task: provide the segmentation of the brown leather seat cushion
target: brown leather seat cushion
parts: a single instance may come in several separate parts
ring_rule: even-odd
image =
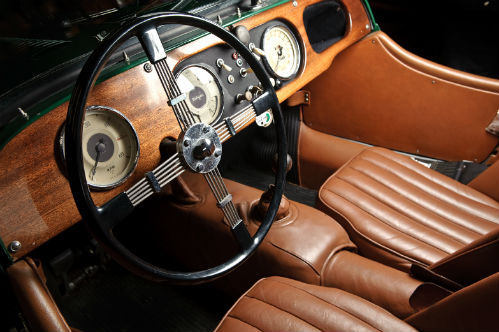
[[[271,277],[259,281],[239,299],[226,315],[215,331],[221,332],[230,331],[244,332],[249,331],[298,331],[302,332],[311,331],[417,331],[410,326],[383,309],[361,298],[338,289],[306,284],[293,280],[280,277]]]
[[[410,158],[382,148],[369,148],[360,153],[331,176],[322,186],[319,193],[319,208],[333,217],[345,227],[363,255],[404,270],[409,269],[410,261],[430,265],[454,252],[498,227],[499,219],[499,203],[471,188],[436,172],[414,161]]]

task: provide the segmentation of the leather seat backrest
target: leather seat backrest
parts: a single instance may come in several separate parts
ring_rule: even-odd
[[[406,319],[406,322],[420,331],[460,332],[461,331],[499,331],[499,272],[474,284],[464,288],[457,292]]]
[[[429,269],[438,274],[443,276],[464,286],[472,284],[499,271],[499,226],[497,229],[468,244],[464,247],[441,260],[429,266]]]

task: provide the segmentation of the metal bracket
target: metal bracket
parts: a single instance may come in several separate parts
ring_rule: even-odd
[[[158,193],[161,191],[161,187],[154,174],[151,170],[150,172],[145,173],[145,176],[147,180],[151,185],[154,191],[154,192]]]
[[[221,201],[217,203],[217,206],[222,209],[232,200],[232,196],[233,195],[229,194],[228,195],[224,197]]]
[[[499,109],[495,117],[491,122],[486,128],[485,130],[489,133],[496,136],[499,136]]]
[[[186,95],[187,94],[183,93],[182,94],[168,101],[168,105],[172,107],[181,102],[185,100],[186,99]]]
[[[236,131],[233,124],[231,119],[229,118],[225,118],[224,120],[227,127],[231,136],[235,136],[236,135]]]

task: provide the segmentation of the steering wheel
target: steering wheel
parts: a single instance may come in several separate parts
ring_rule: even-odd
[[[150,279],[168,281],[178,283],[197,283],[211,280],[230,272],[250,257],[255,251],[269,230],[276,215],[283,192],[286,163],[286,139],[283,119],[277,96],[266,72],[262,66],[245,46],[231,33],[207,19],[189,14],[165,12],[140,17],[123,26],[111,36],[107,37],[88,58],[78,78],[71,97],[68,110],[65,135],[66,159],[69,183],[78,209],[89,229],[107,252],[122,265],[134,272]],[[134,36],[138,38],[149,60],[156,70],[169,101],[168,102],[178,121],[181,131],[177,141],[177,153],[146,174],[142,179],[101,206],[96,206],[89,191],[83,165],[82,134],[83,122],[88,95],[100,72],[110,56],[124,41]],[[130,251],[113,233],[114,227],[127,218],[139,203],[156,193],[185,170],[195,173],[201,173],[205,178],[217,201],[217,206],[221,209],[240,248],[236,255],[220,265],[204,270],[191,272],[171,271],[147,262]],[[215,35],[235,49],[249,64],[262,85],[264,91],[246,108],[216,125],[212,126],[196,122],[178,86],[166,60],[167,56],[159,37],[157,27],[166,24],[178,24],[191,26],[202,29]],[[271,109],[274,119],[277,141],[278,159],[275,180],[275,190],[268,209],[259,228],[253,237],[249,233],[243,221],[239,216],[217,166],[222,154],[222,143],[234,135],[245,127],[241,121],[251,120]]]

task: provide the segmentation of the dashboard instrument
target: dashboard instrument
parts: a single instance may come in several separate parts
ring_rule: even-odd
[[[218,80],[210,70],[198,65],[193,65],[183,68],[177,75],[177,82],[181,92],[187,95],[186,101],[190,110],[199,121],[208,124],[213,124],[220,116],[223,109],[223,96],[222,89]]]
[[[124,182],[134,171],[138,161],[140,148],[138,138],[135,129],[129,120],[120,112],[110,107],[104,106],[88,106],[83,125],[82,143],[84,166],[87,183],[91,188],[101,190],[113,188]],[[64,158],[64,127],[61,131],[60,141],[62,153]]]
[[[298,42],[291,30],[283,25],[275,25],[267,29],[262,36],[262,48],[266,56],[264,61],[271,73],[282,80],[289,80],[297,73],[300,65],[300,50]]]

